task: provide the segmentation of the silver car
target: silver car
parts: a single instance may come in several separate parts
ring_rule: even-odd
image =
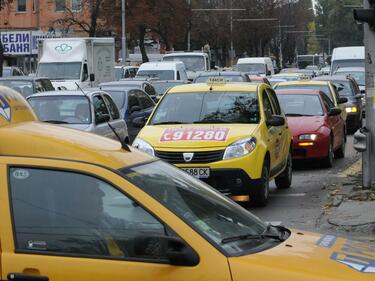
[[[110,127],[112,126],[122,141],[129,143],[128,131],[125,121],[121,117],[118,109],[116,105],[109,94],[103,91],[89,91],[85,92],[79,91],[51,91],[30,95],[27,99],[37,115],[40,121],[56,124],[84,131],[90,132],[117,140],[118,138]]]

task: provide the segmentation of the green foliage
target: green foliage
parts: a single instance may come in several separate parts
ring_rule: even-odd
[[[363,2],[360,0],[317,0],[316,9],[316,15],[317,33],[324,35],[331,39],[332,47],[333,48],[341,46],[348,46],[363,45],[363,29],[362,25],[357,25],[353,17],[353,8],[349,8],[344,6],[356,5],[360,6]]]
[[[310,54],[317,54],[321,52],[321,47],[319,42],[316,36],[315,35],[316,29],[316,25],[314,21],[308,23],[308,27],[307,25],[308,31],[312,32],[313,36],[309,37],[307,45],[307,53]]]

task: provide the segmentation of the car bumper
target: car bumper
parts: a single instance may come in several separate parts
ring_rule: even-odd
[[[318,139],[314,141],[294,141],[293,148],[293,153],[292,155],[294,160],[318,159],[322,159],[328,156],[329,138],[329,136],[321,137]],[[305,145],[308,143],[310,145]]]

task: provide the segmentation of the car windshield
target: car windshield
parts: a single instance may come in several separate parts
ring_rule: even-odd
[[[183,62],[187,71],[205,71],[205,57],[201,56],[172,56],[168,57],[164,57],[163,60],[164,61],[179,61]]]
[[[157,108],[149,124],[154,125],[169,123],[251,123],[259,123],[259,108],[258,97],[255,92],[195,92],[193,93],[179,93],[167,94]]]
[[[247,81],[243,76],[239,75],[219,75],[227,82],[245,82]],[[205,83],[213,76],[200,76],[195,79],[194,83]],[[217,75],[216,77],[218,77]]]
[[[50,79],[51,80],[78,80],[80,79],[81,67],[81,62],[71,62],[67,63],[40,63],[38,67],[37,76],[42,77],[46,77]]]
[[[328,85],[315,85],[311,84],[309,85],[305,84],[299,85],[301,84],[289,85],[280,85],[280,84],[276,86],[277,90],[286,89],[294,89],[309,90],[313,90],[320,91],[324,93],[333,101],[334,101],[332,94]]]
[[[356,80],[357,84],[361,86],[365,86],[365,72],[363,71],[349,71],[341,70],[343,71],[338,70],[336,73],[336,74],[343,75],[350,75],[352,78]]]
[[[350,60],[333,60],[331,68],[332,68],[333,72],[337,72],[340,68],[357,67],[364,67],[365,65],[365,60],[363,59],[354,59]]]
[[[285,112],[286,116],[321,116],[324,114],[323,110],[322,105],[318,96],[316,95],[302,95],[304,94],[299,95],[295,94],[291,95],[285,94],[278,94],[278,99]]]
[[[0,80],[0,85],[9,87],[18,92],[25,98],[30,95],[33,94],[33,85],[31,81],[15,80]]]
[[[125,98],[127,91],[123,90],[119,91],[119,90],[108,89],[102,88],[103,91],[107,92],[111,96],[117,107],[120,111],[124,108],[125,102]]]
[[[354,94],[350,85],[350,82],[348,81],[331,81],[336,87],[338,92],[340,96],[348,97],[349,96],[353,96]]]
[[[236,65],[236,70],[241,72],[257,74],[265,74],[266,72],[265,68],[265,64],[257,63],[242,63]]]
[[[134,184],[159,202],[184,221],[209,241],[216,247],[220,249],[230,256],[235,255],[237,256],[252,251],[254,252],[264,250],[260,248],[271,241],[267,239],[234,239],[229,243],[224,240],[229,237],[236,237],[242,235],[261,235],[267,229],[267,225],[249,212],[201,181],[194,178],[175,167],[160,161],[149,163],[133,167],[120,169],[120,171],[127,180]],[[280,241],[273,241],[271,246],[275,246],[275,242],[280,243]]]
[[[172,70],[139,70],[137,73],[137,77],[143,77],[158,78],[161,80],[175,80],[174,73],[174,71]]]
[[[177,85],[181,85],[181,83],[166,82],[164,83],[154,83],[152,84],[158,96],[159,95],[163,95],[168,89]]]
[[[28,99],[28,100],[37,116],[38,116],[39,120],[59,124],[91,124],[91,113],[89,101],[87,97],[83,96],[35,96]]]

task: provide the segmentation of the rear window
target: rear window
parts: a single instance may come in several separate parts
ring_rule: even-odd
[[[125,105],[125,99],[126,93],[125,91],[107,90],[105,89],[104,91],[108,93],[109,93],[117,107],[120,111]]]

